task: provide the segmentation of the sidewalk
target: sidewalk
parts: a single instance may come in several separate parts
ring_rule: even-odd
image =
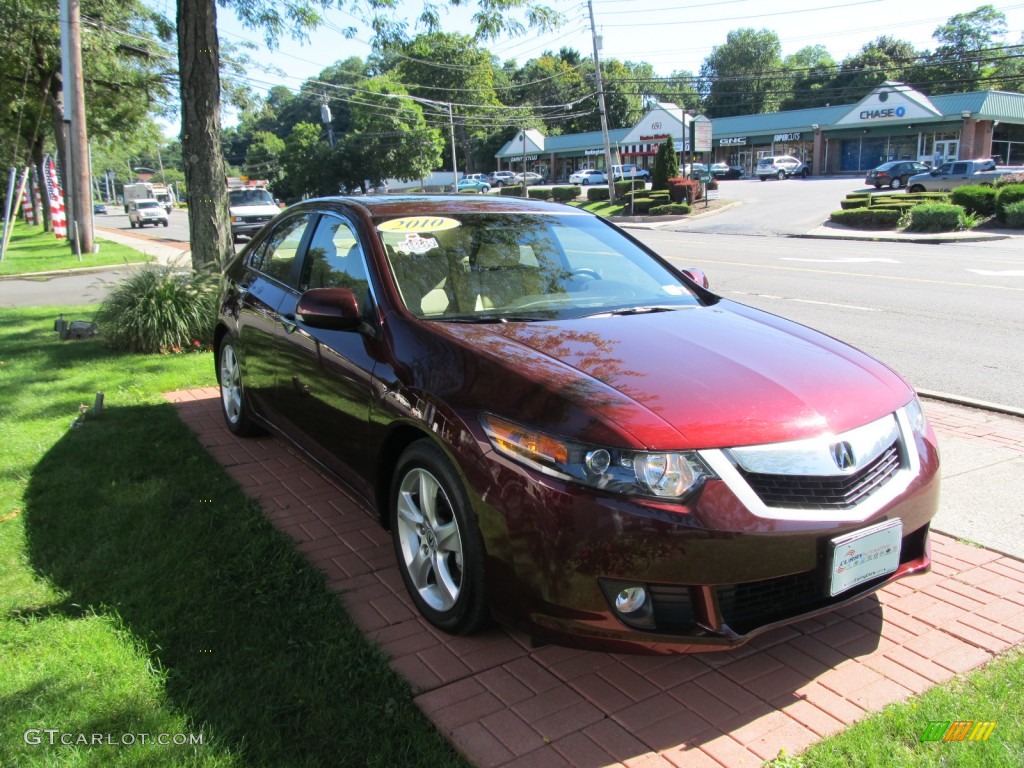
[[[128,233],[115,229],[110,229],[97,226],[96,231],[97,237],[131,247],[142,253],[153,257],[158,264],[178,266],[183,269],[188,269],[192,268],[190,245],[184,242],[162,238],[148,237],[140,234]]]
[[[418,704],[439,730],[476,766],[545,767],[755,768],[784,749],[791,755],[880,709],[975,668],[1024,640],[1024,569],[1019,508],[1024,482],[1024,420],[927,399],[924,407],[937,432],[943,457],[943,501],[932,538],[933,572],[903,580],[843,610],[768,633],[737,651],[669,657],[614,655],[549,646],[534,648],[526,637],[497,628],[471,638],[454,638],[433,630],[414,612],[395,564],[390,537],[373,516],[284,442],[269,437],[240,441],[225,428],[216,388],[167,394],[203,445],[262,507],[269,519],[321,570],[363,632],[389,656],[392,668],[408,680]],[[965,544],[945,534],[962,535],[993,550]]]
[[[932,244],[950,242],[983,242],[1024,237],[1024,230],[1016,229],[998,229],[968,230],[955,232],[931,233],[898,232],[891,230],[863,230],[853,229],[828,221],[804,234],[790,235],[793,237],[815,239],[832,239],[863,240],[883,242],[907,242],[923,244]]]

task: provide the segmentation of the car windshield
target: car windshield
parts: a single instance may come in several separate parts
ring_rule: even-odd
[[[399,291],[409,311],[421,318],[457,322],[494,322],[544,320],[607,314],[663,311],[696,306],[700,303],[686,282],[617,230],[594,217],[579,214],[475,213],[458,212],[374,221]]]
[[[229,192],[229,206],[269,205],[275,205],[274,198],[268,190],[260,189],[255,189],[251,190],[233,190]]]
[[[142,201],[138,203],[137,207],[141,209],[148,208],[159,208],[160,206],[158,202],[154,201]]]

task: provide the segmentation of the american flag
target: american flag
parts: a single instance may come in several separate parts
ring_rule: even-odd
[[[51,217],[56,238],[64,240],[67,236],[67,227],[65,210],[62,191],[60,185],[55,162],[51,156],[47,155],[43,162],[43,173],[50,205]]]

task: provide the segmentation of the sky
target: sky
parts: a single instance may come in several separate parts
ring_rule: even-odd
[[[784,57],[804,47],[821,43],[838,62],[882,34],[911,42],[918,50],[933,49],[938,43],[931,37],[935,29],[955,14],[971,11],[983,3],[948,0],[793,0],[691,0],[593,0],[595,22],[602,41],[601,57],[649,63],[660,76],[682,69],[697,75],[702,63],[716,45],[724,44],[729,31],[745,27],[773,29],[780,38]],[[258,50],[258,63],[248,74],[249,83],[261,93],[276,83],[294,89],[332,63],[353,55],[365,57],[371,52],[365,25],[355,39],[346,39],[339,30],[359,23],[357,18],[343,11],[329,11],[326,24],[305,43],[284,39],[277,51]],[[492,53],[504,61],[512,59],[521,64],[549,50],[555,51],[564,46],[593,55],[587,4],[578,0],[549,0],[548,5],[561,12],[567,20],[559,31],[542,35],[531,33],[521,38],[488,44]],[[1024,3],[991,3],[1006,15],[1008,24],[1007,43],[1017,43],[1024,34]],[[219,28],[222,41],[254,40],[260,36],[243,28],[230,11],[219,8]],[[470,32],[471,9],[459,9],[444,16],[445,31]],[[414,16],[421,3],[404,2],[395,16]]]

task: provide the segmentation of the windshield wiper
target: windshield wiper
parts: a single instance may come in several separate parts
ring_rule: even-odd
[[[484,315],[460,316],[430,318],[444,322],[466,323],[473,324],[486,324],[516,322],[535,322],[548,318],[542,318],[534,316],[525,316],[503,315],[488,314]]]
[[[611,315],[631,315],[673,311],[685,308],[685,307],[670,305],[642,305],[639,306],[616,309],[603,310],[586,316],[589,317]]]

